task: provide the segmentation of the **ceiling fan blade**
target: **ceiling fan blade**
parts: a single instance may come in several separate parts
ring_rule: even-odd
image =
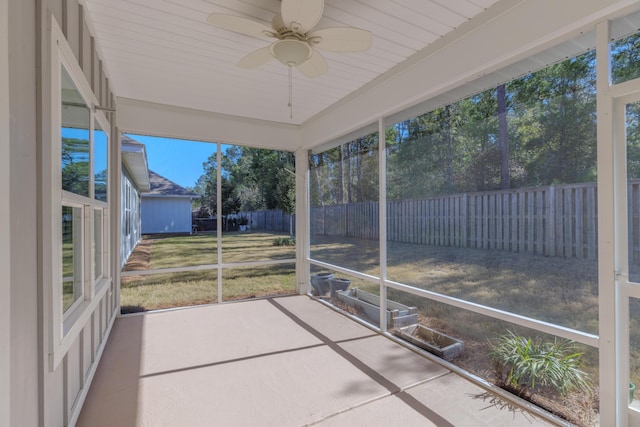
[[[282,18],[284,23],[289,29],[301,34],[306,34],[318,23],[322,16],[324,7],[324,0],[282,0],[281,11]]]
[[[265,47],[257,50],[247,55],[240,60],[237,64],[238,68],[251,69],[256,68],[260,66],[265,64],[274,58],[271,53],[269,47]]]
[[[372,35],[369,31],[357,28],[349,27],[335,27],[333,28],[321,29],[310,33],[307,38],[311,46],[328,51],[335,52],[356,52],[368,50],[371,46],[372,40]]]
[[[311,57],[306,61],[297,67],[302,73],[308,77],[317,77],[324,74],[328,72],[328,65],[324,57],[319,53],[313,50]]]
[[[207,19],[208,23],[218,27],[238,33],[263,39],[269,39],[275,37],[273,30],[268,26],[260,22],[245,18],[231,15],[216,13],[211,13]]]

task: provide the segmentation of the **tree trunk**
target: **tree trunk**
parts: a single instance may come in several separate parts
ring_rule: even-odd
[[[293,215],[291,212],[289,215],[289,234],[290,238],[293,238]]]
[[[344,198],[344,188],[343,153],[343,146],[340,146],[338,151],[339,155],[338,162],[338,168],[339,178],[338,189],[337,200],[339,204],[345,203]]]
[[[324,206],[324,196],[322,190],[320,170],[324,168],[324,152],[323,154],[322,152],[318,154],[318,163],[316,168],[315,169],[316,181],[318,194],[318,198],[320,203],[320,206]]]
[[[507,119],[506,96],[506,90],[505,83],[497,87],[497,103],[498,113],[499,135],[499,140],[501,163],[501,189],[510,189],[509,163],[509,151],[508,134]]]
[[[344,158],[346,165],[346,173],[345,171],[346,179],[346,203],[353,203],[352,196],[352,185],[351,181],[352,177],[351,170],[351,160],[353,148],[351,142],[344,145],[346,152]]]
[[[359,138],[357,141],[356,158],[355,157],[356,165],[356,176],[357,180],[356,185],[356,202],[363,202],[362,167],[363,145],[363,138]]]
[[[446,144],[445,151],[445,165],[446,187],[447,192],[449,193],[453,192],[454,187],[453,178],[452,155],[452,148],[453,140],[452,135],[451,114],[450,107],[448,104],[445,108],[445,124],[446,128],[445,133]]]

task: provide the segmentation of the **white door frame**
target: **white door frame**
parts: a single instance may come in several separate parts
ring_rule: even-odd
[[[9,426],[11,417],[10,404],[10,386],[11,318],[10,303],[11,291],[10,226],[10,208],[9,203],[1,203],[0,208],[0,259],[0,426]],[[0,199],[10,201],[10,108],[9,99],[9,59],[8,0],[0,0]]]
[[[618,425],[640,425],[640,410],[628,406],[628,393],[630,369],[629,356],[630,352],[629,331],[629,298],[640,298],[640,284],[629,281],[628,242],[627,177],[626,160],[626,104],[640,102],[640,78],[610,87],[609,93],[611,101],[612,111],[614,186],[613,190],[616,209],[614,216],[615,235],[613,239],[615,243],[616,277],[614,290],[615,296],[615,343],[616,365],[616,409]]]

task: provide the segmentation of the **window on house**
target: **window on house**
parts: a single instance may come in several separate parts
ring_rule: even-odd
[[[94,279],[97,280],[102,277],[103,271],[104,249],[103,229],[104,225],[103,220],[103,209],[94,209],[94,237],[93,241],[94,253]]]
[[[94,126],[94,160],[93,165],[94,169],[94,198],[104,202],[108,201],[107,197],[108,181],[108,135],[102,128],[99,122],[96,119]]]
[[[52,90],[51,143],[43,147],[42,154],[45,166],[43,180],[45,204],[51,215],[44,219],[43,249],[50,262],[45,276],[50,278],[47,297],[51,302],[50,337],[49,341],[50,369],[55,369],[77,337],[86,321],[109,288],[108,260],[109,246],[109,211],[107,202],[109,198],[109,169],[108,165],[109,147],[108,123],[103,113],[97,112],[94,107],[98,103],[84,75],[56,23],[52,22],[52,57],[51,70],[55,84]]]
[[[62,301],[63,311],[66,312],[83,296],[82,282],[82,255],[81,251],[82,247],[82,207],[62,206],[62,213]]]

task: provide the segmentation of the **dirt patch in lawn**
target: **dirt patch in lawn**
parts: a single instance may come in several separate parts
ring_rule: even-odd
[[[146,239],[139,242],[136,246],[131,254],[122,270],[123,271],[136,271],[147,270],[150,268],[151,260],[151,249],[154,241],[150,239]]]

